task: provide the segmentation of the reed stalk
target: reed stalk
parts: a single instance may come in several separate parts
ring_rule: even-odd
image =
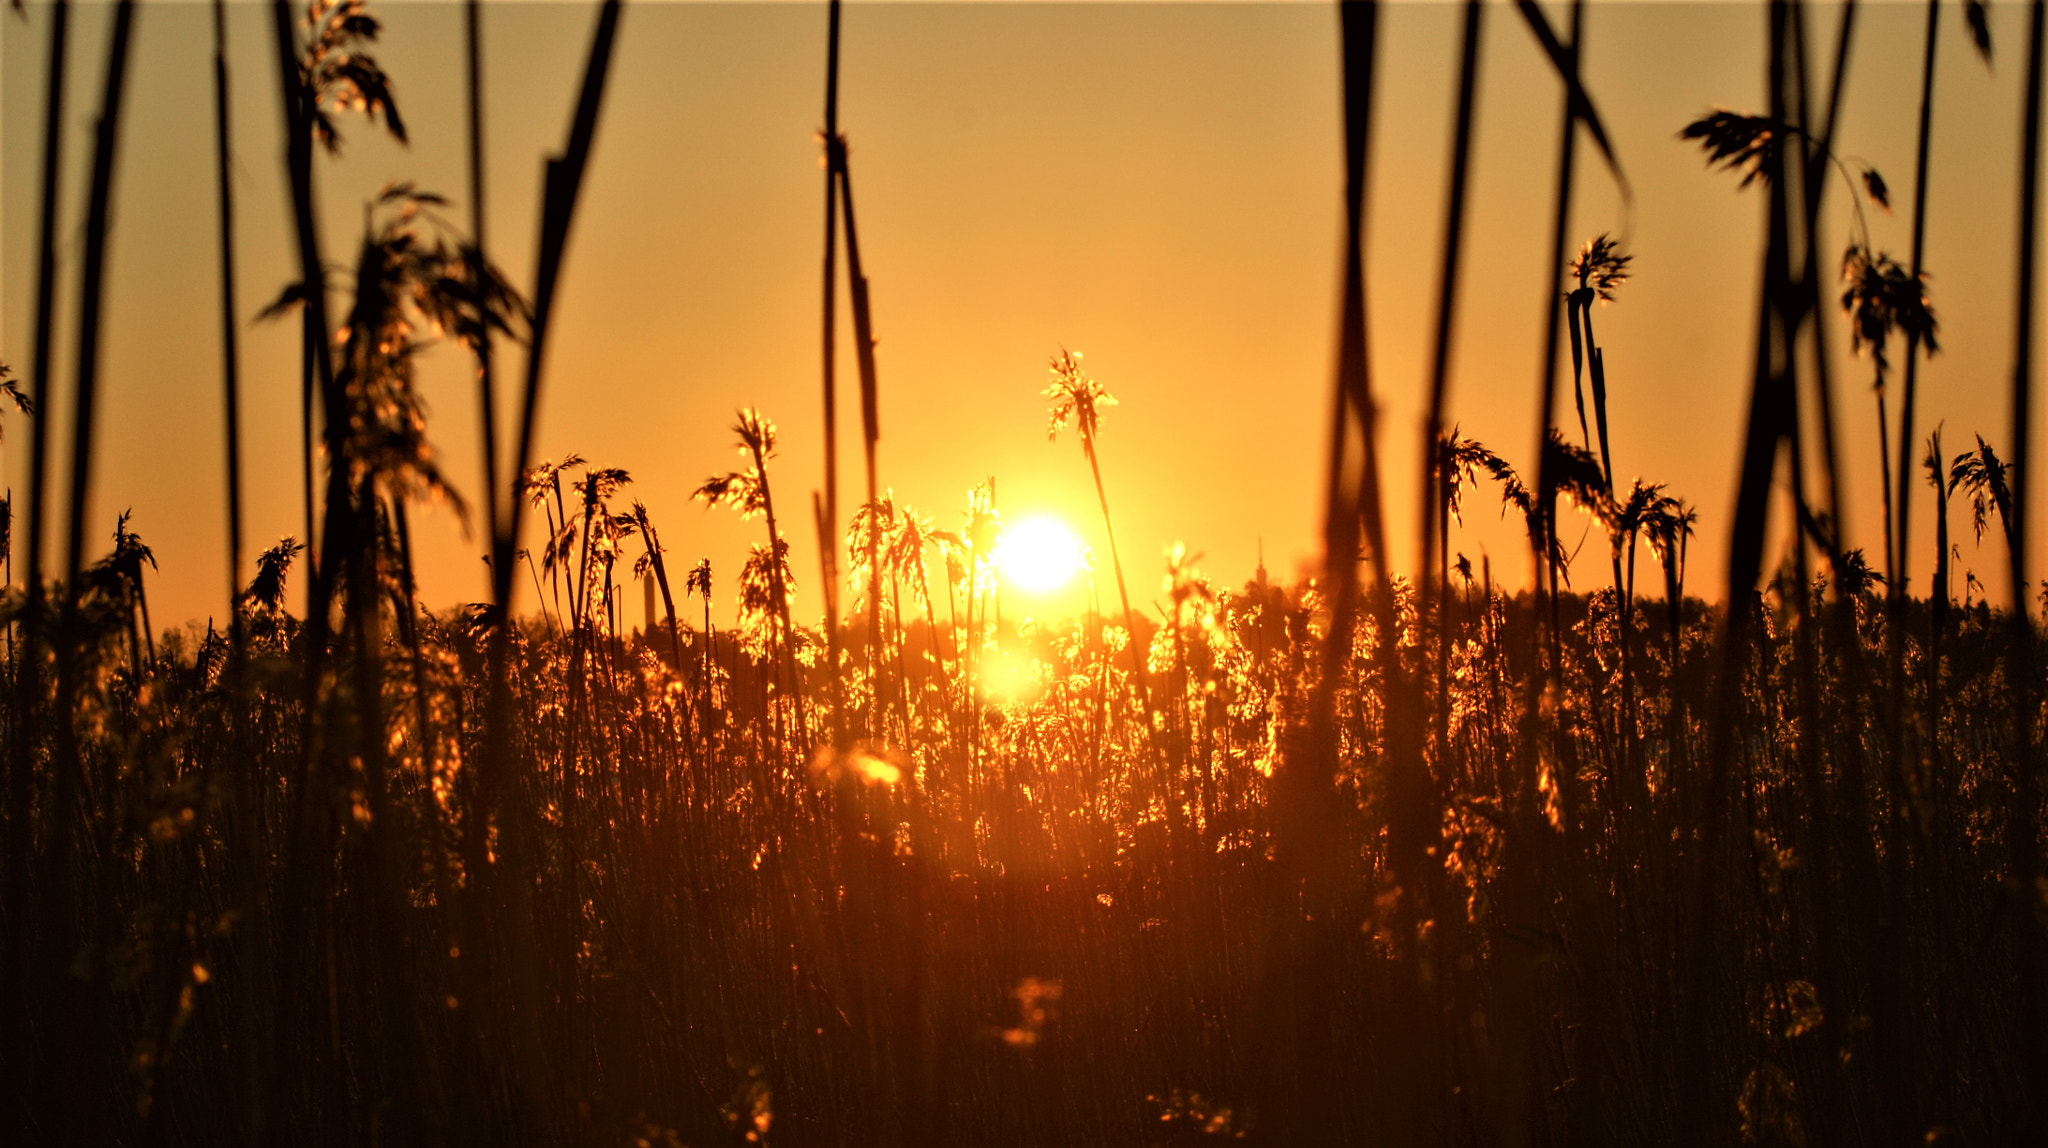
[[[50,10],[39,209],[36,297],[29,372],[30,394],[44,415],[32,420],[24,618],[13,679],[9,718],[22,732],[6,741],[8,777],[6,911],[9,928],[19,938],[42,938],[45,909],[34,897],[29,871],[36,838],[35,819],[28,814],[34,804],[36,761],[34,746],[43,733],[42,634],[46,627],[42,559],[48,466],[48,423],[53,404],[51,361],[56,289],[57,208],[64,139],[65,80],[70,6],[67,0],[53,0]],[[31,1020],[46,968],[57,956],[47,944],[0,945],[4,1018],[0,1020],[0,1056],[5,1056],[9,1118],[0,1120],[0,1134],[10,1144],[26,1144],[30,1126],[52,1084],[31,1057]]]
[[[2010,537],[2008,550],[2014,671],[2006,677],[2016,742],[2016,791],[2011,802],[2006,830],[2012,849],[2017,899],[2040,885],[2044,868],[2039,847],[2043,782],[2035,720],[2039,702],[2037,638],[2027,578],[2029,527],[2032,392],[2036,371],[2033,329],[2037,271],[2044,42],[2044,2],[2032,0],[2028,9],[2028,51],[2022,128],[2018,258],[2015,293]],[[2038,1138],[2048,1131],[2048,975],[2048,941],[2038,906],[2018,916],[2015,972],[2021,991],[2021,1060],[2026,1066],[2019,1134]]]
[[[1437,641],[1435,674],[1434,741],[1440,775],[1449,768],[1449,685],[1450,629],[1448,615],[1448,520],[1452,462],[1443,428],[1447,399],[1472,137],[1476,110],[1479,52],[1484,9],[1480,0],[1467,0],[1463,13],[1458,88],[1445,224],[1428,382],[1429,399],[1421,455],[1425,461],[1417,523],[1423,538],[1417,552],[1422,570],[1438,569],[1435,584],[1424,578],[1418,616],[1436,616]]]
[[[830,0],[828,12],[828,41],[825,107],[825,231],[822,284],[822,367],[824,490],[816,506],[821,556],[826,638],[832,708],[832,735],[834,750],[844,750],[849,743],[841,667],[838,555],[836,348],[836,275],[839,175],[845,147],[838,130],[838,91],[841,0]]]

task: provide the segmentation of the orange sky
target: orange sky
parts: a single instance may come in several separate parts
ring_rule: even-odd
[[[1315,559],[1334,344],[1341,176],[1335,7],[1303,4],[894,4],[851,2],[845,14],[842,105],[880,344],[883,482],[943,527],[957,526],[968,486],[993,475],[1004,514],[1056,513],[1105,551],[1079,446],[1045,441],[1046,358],[1067,345],[1122,403],[1105,416],[1101,462],[1134,595],[1152,597],[1168,545],[1183,539],[1224,584],[1250,576],[1260,538],[1275,576],[1294,577]],[[730,468],[733,408],[759,406],[783,433],[775,481],[806,613],[816,612],[816,543],[803,510],[821,481],[818,340],[824,9],[822,4],[630,3],[560,293],[537,450],[629,469],[676,561],[712,558],[723,616],[744,547],[761,528],[688,501],[703,477]],[[1582,159],[1575,238],[1625,229],[1634,277],[1596,318],[1607,355],[1617,475],[1664,482],[1702,509],[1692,587],[1718,593],[1752,349],[1762,203],[1673,137],[1713,105],[1761,110],[1763,7],[1631,2],[1591,6],[1585,68],[1636,193],[1627,219],[1603,170]],[[208,11],[197,3],[152,1],[140,11],[112,240],[93,532],[102,537],[125,506],[162,566],[152,592],[160,621],[222,614],[223,516]],[[1921,428],[1945,419],[1951,453],[1981,433],[2006,448],[2022,8],[1993,9],[1996,68],[1970,53],[1958,6],[1943,23],[1927,253],[1945,349],[1922,374]],[[1451,416],[1518,466],[1531,461],[1559,89],[1511,8],[1490,7]],[[1384,14],[1372,208],[1371,323],[1397,558],[1412,550],[1416,439],[1448,157],[1457,8],[1396,2]],[[360,234],[363,202],[389,179],[464,196],[459,6],[374,0],[411,148],[347,119],[345,157],[318,161],[327,257],[341,263]],[[523,287],[531,278],[541,157],[563,140],[595,6],[498,2],[485,7],[493,255]],[[231,5],[240,289],[250,315],[297,274],[289,252],[267,6]],[[0,360],[27,369],[46,9],[32,3],[29,19],[1,18]],[[1905,256],[1922,8],[1866,4],[1840,132],[1841,150],[1880,168],[1902,212],[1871,220],[1877,244]],[[299,531],[296,326],[249,327],[243,344],[249,553]],[[1830,315],[1854,544],[1882,553],[1868,365],[1847,360],[1845,327]],[[75,18],[63,254],[73,270],[109,6],[90,3]],[[435,354],[422,375],[442,464],[474,501],[478,476],[474,386],[454,354]],[[415,517],[427,601],[443,607],[487,594],[479,553],[445,512]],[[1518,582],[1528,562],[1519,535],[1482,492],[1453,546]],[[860,488],[857,386],[850,352],[842,366],[842,509]],[[1965,557],[2003,597],[2002,545],[1975,550],[1963,509],[1951,523]],[[26,423],[9,414],[0,451],[17,490],[27,455]],[[1912,553],[1923,586],[1933,530],[1923,503]],[[1605,547],[1590,537],[1578,581],[1598,586]],[[1837,195],[1823,252],[1838,252],[1848,225]],[[1835,7],[1821,6],[1813,42],[1831,40]]]

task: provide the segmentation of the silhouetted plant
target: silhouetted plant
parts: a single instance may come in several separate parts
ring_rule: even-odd
[[[787,689],[795,693],[801,706],[801,682],[795,667],[796,632],[790,620],[789,595],[795,581],[787,560],[788,546],[778,528],[766,464],[776,451],[776,427],[751,407],[740,410],[734,428],[742,457],[750,461],[747,469],[709,477],[693,495],[709,507],[730,506],[744,518],[765,517],[769,544],[754,547],[740,577],[742,606],[753,620],[745,629],[751,649],[764,658],[779,650]]]
[[[1063,349],[1050,360],[1052,380],[1042,393],[1052,401],[1048,437],[1052,442],[1071,423],[1076,430],[1096,488],[1125,625],[1131,637],[1130,656],[1140,715],[1148,744],[1151,740],[1153,706],[1143,653],[1137,640],[1139,632],[1129,599],[1100,468],[1096,445],[1100,424],[1100,408],[1117,405],[1114,397],[1081,369],[1079,354]],[[1177,806],[1169,800],[1167,808],[1170,823],[1178,818]]]
[[[1581,381],[1583,356],[1590,369],[1602,470],[1609,488],[1613,486],[1611,455],[1609,450],[1604,353],[1595,340],[1591,316],[1594,301],[1612,302],[1615,288],[1628,278],[1627,265],[1633,257],[1621,253],[1617,243],[1604,234],[1589,241],[1566,269],[1579,285],[1568,296],[1567,320],[1571,341],[1576,401],[1583,441],[1590,449],[1591,443],[1586,426],[1585,391]]]
[[[1923,280],[1910,275],[1890,257],[1853,243],[1844,255],[1842,275],[1846,285],[1840,301],[1851,319],[1852,347],[1860,351],[1867,346],[1875,368],[1873,388],[1877,409],[1885,517],[1887,577],[1895,579],[1903,556],[1894,554],[1893,487],[1886,408],[1886,380],[1890,369],[1889,340],[1894,333],[1906,336],[1908,347],[1924,346],[1931,352],[1939,349],[1936,340],[1938,325],[1926,298]]]
[[[1973,526],[1976,540],[1980,545],[1990,513],[1995,511],[2007,541],[2011,541],[2013,529],[2012,512],[2012,496],[2007,477],[2008,466],[1979,435],[1975,452],[1966,451],[1956,456],[1949,470],[1950,486],[1967,492],[1971,499]]]

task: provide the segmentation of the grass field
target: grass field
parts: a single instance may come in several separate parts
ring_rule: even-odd
[[[523,294],[424,192],[396,187],[369,214],[346,290],[286,289],[271,310],[304,326],[306,535],[263,552],[217,627],[156,627],[147,606],[156,560],[124,516],[104,551],[88,522],[100,282],[132,0],[118,3],[84,230],[71,390],[50,378],[56,228],[43,217],[39,321],[14,398],[34,457],[0,640],[6,790],[0,907],[0,1140],[25,1144],[1561,1144],[2025,1144],[2048,1136],[2048,870],[2042,858],[2040,612],[2024,572],[2043,3],[2029,4],[2028,72],[2010,429],[1956,452],[1914,420],[1915,366],[1939,341],[1918,248],[1902,260],[1817,225],[1826,193],[1890,206],[1885,181],[1832,152],[1833,97],[1854,22],[1809,76],[1802,4],[1772,3],[1768,106],[1677,125],[1768,210],[1746,449],[1732,522],[1708,522],[1663,487],[1614,476],[1598,313],[1632,271],[1620,240],[1566,235],[1573,167],[1612,161],[1571,50],[1581,11],[1467,4],[1415,570],[1392,569],[1363,301],[1376,7],[1343,3],[1348,227],[1331,425],[1302,429],[1328,456],[1324,570],[1303,582],[1213,582],[1182,548],[1158,565],[1116,551],[1109,389],[1064,349],[1047,366],[1050,431],[1087,465],[1109,547],[1094,560],[1098,605],[1070,618],[1004,616],[1002,592],[1026,537],[977,486],[951,531],[893,501],[876,465],[878,379],[845,143],[826,105],[825,403],[834,410],[836,307],[851,306],[866,487],[841,499],[833,430],[822,492],[775,487],[779,434],[763,412],[736,415],[740,469],[707,475],[695,500],[759,524],[760,540],[740,570],[679,560],[687,530],[635,499],[630,474],[589,460],[531,458],[553,297],[597,123],[620,5],[599,7],[573,126],[547,168],[537,275]],[[1481,17],[1547,52],[1567,119],[1555,233],[1542,457],[1518,463],[1444,424]],[[407,506],[462,497],[434,463],[413,358],[436,338],[475,354],[484,416],[514,388],[513,441],[483,443],[493,601],[452,606],[418,600]],[[295,233],[308,279],[326,266],[314,221],[315,150],[349,109],[403,133],[362,4],[315,5],[310,20],[275,2]],[[1867,556],[1837,528],[1836,404],[1822,344],[1844,320],[1875,371],[1887,538]],[[1537,584],[1511,591],[1458,551],[1464,516],[1499,512],[1527,529]],[[246,306],[223,274],[231,569],[242,569],[234,336]],[[1730,537],[1726,601],[1687,594],[1689,539],[1709,528]],[[1914,512],[1936,516],[1939,561],[1924,597],[1900,578]],[[57,394],[79,411],[69,474],[53,474],[41,415]],[[823,612],[797,616],[791,540],[816,537]],[[1965,512],[2008,569],[1963,569],[1949,543]],[[1580,533],[1611,558],[1598,586],[1564,552]],[[44,555],[45,515],[63,514],[65,554]],[[50,7],[53,59],[65,55],[62,1]]]

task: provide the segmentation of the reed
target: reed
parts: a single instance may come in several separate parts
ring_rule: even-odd
[[[311,152],[334,131],[311,99],[359,8],[315,8],[314,52],[275,7],[299,274],[281,306],[304,308],[327,461],[318,560],[293,538],[260,552],[223,628],[154,627],[155,554],[128,515],[89,552],[98,317],[130,5],[118,8],[79,265],[79,443],[62,500],[34,460],[25,586],[8,600],[4,937],[6,1136],[15,1143],[1161,1143],[1834,1144],[2023,1141],[2041,1129],[2044,940],[2037,914],[2016,911],[2041,871],[2036,617],[2023,587],[2042,4],[2032,5],[2010,458],[1984,438],[1950,458],[1937,430],[1919,461],[1936,497],[1936,580],[1926,601],[1872,571],[1842,521],[1817,248],[1834,169],[1854,204],[1850,347],[1929,349],[1936,328],[1914,269],[1875,252],[1857,201],[1887,192],[1833,155],[1852,9],[1823,85],[1807,74],[1803,5],[1771,3],[1764,112],[1713,114],[1683,130],[1756,189],[1766,226],[1736,514],[1708,523],[1652,475],[1616,482],[1624,388],[1609,390],[1590,310],[1625,268],[1618,239],[1564,251],[1583,142],[1632,195],[1583,79],[1585,16],[1517,9],[1564,91],[1536,455],[1511,461],[1459,432],[1448,392],[1466,217],[1454,190],[1437,265],[1414,577],[1388,559],[1368,314],[1379,9],[1342,4],[1345,228],[1319,575],[1296,585],[1212,578],[1186,546],[1168,552],[1155,625],[1126,579],[1098,452],[1108,393],[1065,351],[1051,361],[1052,431],[1075,430],[1099,500],[1120,621],[1005,618],[994,566],[1004,521],[994,478],[973,487],[957,529],[938,530],[883,484],[872,330],[836,100],[836,5],[828,60],[826,380],[842,225],[861,370],[867,498],[840,529],[834,478],[811,500],[828,608],[813,625],[792,616],[792,548],[768,478],[780,442],[767,418],[739,413],[737,469],[709,477],[695,499],[766,520],[751,561],[727,577],[740,622],[716,626],[708,559],[682,575],[702,614],[676,609],[655,492],[577,454],[532,465],[548,338],[621,17],[615,0],[599,9],[567,147],[550,161],[531,309],[483,255],[479,10],[468,8],[470,234],[442,219],[440,197],[400,184],[374,202],[330,328]],[[412,372],[431,328],[476,356],[488,428],[493,345],[528,345],[510,473],[485,438],[492,601],[438,611],[418,597],[410,503],[460,500],[436,464]],[[1539,578],[1508,594],[1459,531],[1483,486],[1526,528]],[[231,201],[221,185],[231,569],[241,570]],[[2002,535],[2014,602],[1994,610],[1948,542],[1948,509],[1967,499],[1977,536]],[[1483,7],[1463,9],[1450,186],[1472,178]],[[1688,544],[1698,529],[1730,531],[1729,601],[1688,598]],[[1612,587],[1572,589],[1563,515],[1605,534]],[[1574,444],[1553,418],[1567,336],[1593,405]],[[62,583],[45,580],[37,541],[43,502],[71,522]],[[221,7],[215,6],[216,161],[227,157]],[[620,601],[628,555],[650,604],[636,634]],[[45,245],[39,340],[55,331],[55,264]],[[1895,472],[1892,574],[1903,570],[1905,470]],[[29,396],[49,410],[48,346],[36,344]],[[295,617],[289,577],[303,552],[313,608]],[[518,561],[532,575],[535,610],[512,609]],[[864,621],[867,657],[843,656],[841,632]]]

